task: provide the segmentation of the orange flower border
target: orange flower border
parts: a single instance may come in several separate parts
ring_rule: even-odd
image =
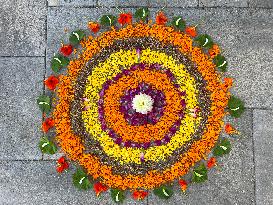
[[[201,48],[194,47],[192,39],[188,35],[174,29],[174,28],[161,25],[153,25],[141,23],[137,23],[118,30],[113,27],[111,31],[106,32],[94,39],[91,35],[88,39],[82,41],[83,51],[79,58],[72,61],[68,67],[68,76],[60,75],[60,83],[57,92],[59,100],[53,114],[54,116],[58,143],[62,149],[71,159],[79,162],[94,179],[100,179],[102,183],[110,187],[124,190],[128,188],[133,189],[143,188],[146,189],[152,189],[186,174],[193,165],[205,157],[215,144],[220,134],[223,124],[222,120],[225,114],[225,109],[230,95],[226,87],[220,80],[220,76],[215,69],[216,68],[211,58],[204,53]],[[198,69],[207,83],[207,90],[211,92],[211,114],[208,118],[208,124],[201,140],[194,142],[188,152],[180,157],[179,161],[175,163],[172,167],[160,173],[155,170],[149,172],[143,176],[137,176],[129,175],[125,177],[112,174],[111,167],[104,165],[95,157],[90,154],[85,154],[83,144],[79,137],[74,135],[71,129],[66,129],[71,127],[70,116],[70,104],[73,100],[74,96],[73,83],[76,79],[79,72],[92,57],[103,48],[112,45],[114,41],[133,37],[153,37],[165,44],[171,44],[178,47],[181,53],[185,54],[196,64]]]

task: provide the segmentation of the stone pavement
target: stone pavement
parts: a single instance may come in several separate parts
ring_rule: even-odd
[[[98,200],[92,191],[83,192],[75,189],[71,182],[71,171],[67,174],[58,176],[54,170],[56,157],[42,156],[37,146],[41,134],[39,130],[41,119],[40,113],[36,105],[36,99],[43,91],[43,86],[41,82],[49,72],[49,62],[53,54],[58,49],[60,41],[64,36],[64,28],[71,30],[80,27],[85,28],[87,21],[97,19],[105,12],[117,13],[115,6],[129,10],[141,6],[149,6],[153,14],[166,4],[161,0],[50,0],[0,0],[0,140],[0,205],[51,204],[97,204],[108,205],[113,203],[105,196]],[[234,138],[233,148],[230,154],[222,159],[223,163],[222,171],[212,170],[209,174],[209,181],[201,185],[193,185],[189,187],[188,195],[182,195],[178,189],[169,201],[161,201],[151,194],[145,202],[137,203],[127,197],[126,204],[145,204],[158,205],[162,204],[175,205],[185,204],[197,205],[202,204],[229,205],[235,204],[242,205],[273,205],[273,57],[273,0],[169,0],[166,9],[169,15],[180,14],[190,23],[195,24],[204,18],[204,24],[200,25],[200,30],[208,33],[221,45],[229,62],[230,75],[235,78],[235,86],[234,93],[245,100],[247,109],[242,118],[235,122],[242,134],[239,140]]]

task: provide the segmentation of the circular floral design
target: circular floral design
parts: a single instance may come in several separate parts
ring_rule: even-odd
[[[182,191],[186,190],[187,182],[180,178],[189,172],[190,168],[205,158],[212,149],[215,156],[220,156],[230,151],[230,142],[226,139],[218,140],[223,124],[223,118],[228,110],[232,116],[238,117],[244,110],[243,102],[234,97],[230,97],[229,89],[232,85],[231,78],[223,78],[217,70],[226,71],[227,61],[220,53],[220,49],[207,34],[197,36],[196,27],[187,27],[182,17],[176,17],[171,21],[172,26],[165,26],[168,19],[163,12],[159,12],[156,18],[156,24],[142,23],[148,16],[150,11],[146,8],[136,10],[135,17],[143,20],[132,24],[132,15],[121,13],[118,21],[123,27],[118,29],[114,27],[95,38],[91,36],[86,37],[83,30],[73,31],[69,37],[71,45],[64,45],[60,50],[61,54],[56,55],[52,61],[52,69],[57,72],[63,67],[67,66],[69,72],[58,77],[52,76],[44,83],[51,90],[56,90],[57,95],[52,118],[46,120],[43,125],[45,133],[55,125],[56,129],[56,141],[64,153],[72,160],[77,162],[83,169],[76,172],[73,176],[74,184],[78,187],[84,189],[90,188],[90,176],[95,182],[94,189],[97,194],[110,188],[116,202],[122,201],[124,196],[123,191],[127,189],[134,190],[133,197],[137,199],[144,199],[148,194],[145,190],[154,189],[154,193],[162,198],[169,198],[172,194],[169,183],[178,178]],[[199,182],[207,180],[207,170],[213,167],[217,161],[213,156],[208,162],[206,167],[203,163],[193,170],[192,181]],[[101,26],[113,26],[116,22],[116,16],[106,15],[101,18],[101,25],[95,22],[89,22],[88,26],[93,33],[97,33]],[[53,153],[57,150],[53,142],[44,137],[40,144],[41,150],[46,153]],[[41,96],[37,101],[41,109],[45,112],[49,112],[51,107],[51,99],[47,96]],[[73,51],[73,46],[80,43],[82,47],[78,56],[70,61],[68,57]],[[58,162],[58,173],[69,168],[68,164],[63,157]],[[229,125],[224,130],[230,134],[237,133],[233,126]]]

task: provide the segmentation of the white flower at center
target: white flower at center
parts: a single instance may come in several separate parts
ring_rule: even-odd
[[[153,105],[154,101],[151,97],[151,96],[141,93],[137,95],[136,94],[134,98],[133,99],[132,104],[133,108],[138,112],[142,114],[147,114],[149,112],[153,109]]]

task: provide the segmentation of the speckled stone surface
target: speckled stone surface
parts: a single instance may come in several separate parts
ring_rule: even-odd
[[[273,8],[273,1],[271,0],[249,0],[249,6],[251,7],[266,8]]]
[[[46,9],[46,0],[10,0],[8,1],[4,0],[0,0],[0,56],[43,56],[45,53],[45,46],[46,44],[45,39]]]
[[[60,0],[47,0],[48,4],[48,6],[60,6]]]
[[[199,0],[199,6],[202,7],[247,7],[248,5],[248,0]]]
[[[18,161],[14,162],[0,161],[0,204],[7,205],[38,205],[36,204],[45,205],[77,205],[81,204],[104,205],[114,205],[109,192],[105,193],[102,193],[100,198],[97,198],[93,190],[92,189],[87,191],[78,190],[73,186],[72,175],[75,171],[75,166],[66,173],[58,174],[55,169],[56,165],[56,162],[46,161]],[[147,201],[141,202],[136,202],[132,200],[130,196],[128,196],[125,204],[132,205],[143,205],[147,204]]]
[[[254,194],[254,171],[252,133],[252,111],[247,110],[240,119],[235,122],[234,119],[229,118],[226,120],[236,125],[236,128],[240,130],[242,134],[239,136],[230,137],[223,134],[222,137],[230,138],[232,145],[232,151],[226,156],[219,158],[219,162],[218,162],[220,170],[215,169],[215,168],[209,171],[208,176],[209,180],[207,182],[200,184],[192,184],[187,191],[186,195],[182,193],[178,186],[176,185],[173,197],[165,201],[157,198],[154,194],[150,194],[149,199],[149,205],[189,205],[187,204],[195,205],[203,204],[208,205],[224,205],[243,204],[250,205],[254,204],[255,199]],[[190,178],[188,175],[186,179]]]
[[[254,151],[255,155],[256,189],[256,199],[257,205],[273,205],[273,153],[272,149],[273,145],[273,127],[272,129],[273,121],[273,110],[255,110],[253,118],[254,118],[254,128],[253,126],[254,131],[253,136],[254,134],[254,143],[255,147]]]
[[[98,6],[103,6],[110,7],[108,6],[115,7],[139,7],[144,6],[142,7],[148,6],[148,1],[150,0],[107,0],[109,1],[102,0],[98,0]]]
[[[95,6],[97,2],[97,0],[59,0],[59,5],[70,6]]]
[[[168,7],[197,7],[198,5],[198,0],[169,0],[163,1],[165,0],[149,0],[149,6],[154,7],[165,7],[163,6]]]
[[[44,75],[44,58],[20,58],[18,57],[14,58],[6,57],[4,58],[0,58],[0,68],[1,72],[0,79],[0,134],[1,138],[0,149],[0,160],[16,160],[41,159],[41,154],[37,147],[41,134],[40,130],[41,122],[41,113],[36,105],[36,98],[42,93],[43,87],[42,82]]]

